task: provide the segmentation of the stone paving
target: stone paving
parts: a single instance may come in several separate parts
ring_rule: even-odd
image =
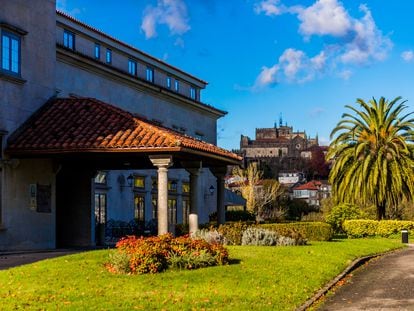
[[[352,276],[345,285],[337,289],[334,295],[328,298],[324,304],[318,310],[346,311],[367,310],[371,311],[400,310],[414,310],[414,245],[411,245],[406,249],[385,255],[371,261],[369,263],[354,271]]]

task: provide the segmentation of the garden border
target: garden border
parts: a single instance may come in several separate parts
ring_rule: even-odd
[[[307,310],[315,303],[328,293],[335,285],[353,271],[365,263],[370,261],[375,258],[376,258],[393,253],[403,250],[405,247],[400,248],[385,252],[367,256],[361,257],[356,259],[338,275],[328,283],[314,295],[303,304],[294,310],[297,311],[303,311]]]

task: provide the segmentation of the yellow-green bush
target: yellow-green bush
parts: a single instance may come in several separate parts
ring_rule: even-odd
[[[295,223],[284,223],[264,224],[260,225],[260,227],[274,231],[283,236],[295,238],[296,235],[299,235],[304,238],[308,240],[315,241],[327,241],[332,239],[333,235],[333,231],[331,225],[323,222],[297,222]]]
[[[353,238],[373,236],[380,236],[387,237],[393,234],[399,233],[402,229],[406,229],[410,231],[414,230],[414,222],[412,221],[385,220],[380,221],[372,220],[346,220],[343,224],[344,230],[348,236],[348,237]]]

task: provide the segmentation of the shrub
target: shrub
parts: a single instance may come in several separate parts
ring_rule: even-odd
[[[361,209],[354,205],[344,203],[333,207],[330,212],[326,217],[326,222],[330,224],[336,233],[344,233],[343,225],[344,220],[358,219],[363,219],[366,215],[361,210]]]
[[[212,254],[209,253],[205,250],[201,250],[203,251],[186,253],[181,255],[173,252],[171,253],[168,259],[169,266],[173,269],[195,269],[210,266],[216,265],[216,261]]]
[[[213,265],[226,264],[228,261],[228,252],[221,244],[212,244],[200,239],[193,239],[188,236],[174,238],[169,234],[160,236],[147,238],[131,236],[124,238],[117,243],[116,255],[112,254],[107,265],[109,271],[119,273],[131,273],[135,274],[154,273],[163,271],[169,267],[192,269]],[[126,263],[128,260],[129,270]]]
[[[397,234],[401,232],[402,229],[413,230],[414,230],[414,222],[412,221],[387,220],[382,220],[384,221],[379,221],[376,233],[376,235],[381,235],[379,236],[387,237],[393,234]]]
[[[228,244],[227,240],[224,235],[219,233],[217,230],[212,227],[209,229],[202,229],[197,231],[190,236],[193,238],[198,239],[202,239],[208,242],[209,243],[217,244],[226,245]]]
[[[281,235],[286,237],[290,237],[296,240],[305,239],[315,241],[328,241],[332,239],[333,235],[333,231],[331,225],[321,222],[298,222],[294,223],[286,223],[264,224],[260,225],[260,227],[274,231]]]
[[[375,236],[376,234],[377,229],[378,225],[378,221],[372,220],[345,220],[343,224],[343,228],[348,237],[356,238],[358,237]]]
[[[245,211],[241,210],[242,211],[226,211],[226,216],[225,214],[226,220],[227,221],[255,221],[256,219],[256,218],[255,214],[249,211]]]
[[[260,228],[256,228],[250,227],[252,228],[248,228],[243,232],[242,237],[242,245],[246,245],[269,246],[277,245],[278,238],[279,236],[276,232]]]
[[[281,236],[274,231],[261,228],[254,227],[250,227],[243,232],[242,241],[242,245],[270,246],[281,246],[298,245],[302,245],[306,244],[306,240],[300,239],[293,239],[295,238]]]
[[[242,239],[243,231],[247,229],[249,226],[247,223],[237,222],[233,223],[232,223],[221,225],[219,226],[217,230],[220,234],[224,236],[226,240],[228,245],[241,245],[242,241]]]
[[[414,230],[414,221],[407,221],[385,220],[380,221],[372,220],[346,220],[343,224],[344,231],[345,231],[348,237],[353,238],[365,237],[374,236],[380,236],[387,237],[393,234],[397,234],[403,229]]]
[[[128,254],[124,252],[112,251],[109,255],[109,257],[110,267],[108,267],[112,273],[119,273],[126,274],[131,272],[130,263],[131,256]]]
[[[226,221],[254,221],[257,219],[256,218],[255,214],[249,211],[240,210],[236,210],[234,211],[226,211],[225,213],[225,217]],[[217,221],[217,212],[215,212],[209,215],[209,219],[211,222],[216,221]]]

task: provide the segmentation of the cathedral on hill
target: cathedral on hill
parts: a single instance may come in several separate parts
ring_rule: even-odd
[[[302,182],[309,178],[314,179],[316,178],[321,179],[327,177],[328,168],[324,158],[327,150],[326,146],[319,146],[318,136],[313,138],[307,135],[305,131],[294,131],[293,127],[283,122],[280,116],[279,124],[275,123],[273,128],[256,128],[255,139],[252,139],[247,136],[241,135],[239,155],[243,156],[246,167],[251,162],[256,162],[264,173],[264,178],[272,178],[282,180],[287,176],[303,176],[294,182]]]
[[[312,138],[308,136],[305,131],[301,132],[294,132],[292,127],[285,124],[284,126],[281,117],[279,121],[279,126],[275,123],[273,128],[256,128],[256,136],[254,140],[249,138],[248,136],[241,135],[240,150],[246,159],[267,158],[278,158],[287,157],[306,158],[310,157],[310,149],[314,146],[319,146],[318,141],[318,137]]]

